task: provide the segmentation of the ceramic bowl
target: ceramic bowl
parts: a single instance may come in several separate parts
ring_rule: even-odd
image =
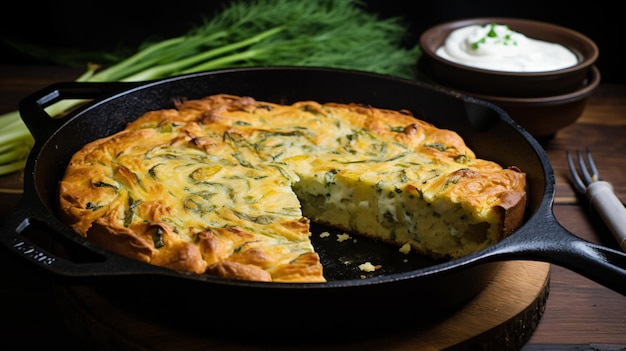
[[[479,94],[453,89],[458,92],[475,98],[490,102],[504,110],[514,120],[536,138],[541,141],[553,138],[558,131],[576,122],[583,112],[589,98],[598,86],[601,78],[598,68],[594,65],[588,73],[582,87],[570,93],[552,96],[524,98],[516,97],[508,97]]]
[[[590,38],[576,31],[550,23],[527,19],[499,17],[485,17],[458,20],[443,23],[430,28],[423,32],[419,39],[422,52],[419,59],[420,70],[426,72],[430,79],[442,85],[472,93],[513,98],[524,98],[554,96],[558,96],[571,93],[579,90],[587,83],[591,69],[599,55],[598,47]],[[471,25],[486,25],[494,23],[504,25],[508,25],[511,30],[523,34],[529,38],[560,44],[571,50],[578,58],[578,64],[567,68],[540,72],[509,72],[478,68],[453,62],[436,54],[436,50],[443,45],[449,34],[454,30]]]

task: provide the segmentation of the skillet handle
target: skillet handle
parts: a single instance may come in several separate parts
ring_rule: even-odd
[[[502,242],[504,246],[496,245],[489,256],[501,259],[526,259],[548,262],[561,266],[579,274],[623,295],[626,296],[626,253],[590,242],[578,237],[566,229],[553,217],[538,226],[533,226],[528,230],[524,230],[518,235],[513,235]]]
[[[144,264],[107,251],[76,235],[62,235],[59,231],[71,230],[60,225],[53,215],[42,212],[33,215],[31,210],[25,210],[19,204],[0,226],[0,243],[19,258],[23,259],[58,278],[69,279],[82,279],[107,277],[124,275],[157,274],[166,275],[171,273],[160,267]]]
[[[22,99],[19,106],[19,111],[22,119],[35,139],[36,140],[45,140],[66,121],[71,114],[56,116],[52,116],[44,109],[58,103],[66,103],[68,108],[72,108],[79,105],[84,105],[92,100],[101,99],[114,94],[142,84],[141,82],[107,82],[103,83],[87,82],[66,82],[53,84],[38,91]],[[64,107],[60,112],[66,112]]]

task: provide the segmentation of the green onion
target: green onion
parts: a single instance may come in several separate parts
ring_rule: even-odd
[[[496,24],[494,23],[492,23],[489,31],[487,35],[488,37],[495,38],[497,37],[497,34],[495,30]]]
[[[496,23],[491,23],[489,31],[485,36],[471,44],[472,49],[477,50],[480,44],[486,44],[486,37],[493,38],[498,38],[498,34],[495,29],[497,25]],[[494,42],[507,46],[511,44],[516,47],[517,42],[513,40],[510,33],[506,33],[503,38]],[[512,32],[508,25],[504,25],[505,29]]]
[[[86,72],[75,81],[82,82],[145,81],[178,75],[232,67],[289,65],[296,66],[320,66],[368,71],[411,79],[415,78],[415,62],[421,52],[419,46],[406,47],[402,44],[409,31],[400,18],[380,18],[366,11],[359,0],[329,0],[311,1],[265,0],[248,1],[242,0],[229,3],[211,18],[207,19],[184,35],[157,42],[144,43],[134,54],[108,67],[88,63]],[[17,110],[0,116],[0,175],[18,171],[23,168],[29,151],[34,141],[27,128],[23,123]],[[66,112],[84,101],[64,100],[46,108],[47,112],[53,117]]]

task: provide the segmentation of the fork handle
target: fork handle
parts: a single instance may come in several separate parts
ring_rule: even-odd
[[[621,249],[626,252],[626,208],[617,197],[611,184],[605,181],[596,181],[587,186],[587,195],[590,202],[594,207],[617,241]]]

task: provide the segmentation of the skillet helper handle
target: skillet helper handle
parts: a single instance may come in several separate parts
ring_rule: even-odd
[[[597,181],[590,184],[587,188],[587,196],[591,204],[598,213],[613,235],[622,250],[626,252],[626,208],[617,197],[611,184],[605,181]]]
[[[67,82],[53,84],[38,91],[26,97],[20,102],[19,109],[21,117],[36,141],[48,139],[54,131],[58,129],[72,114],[65,114],[52,116],[44,109],[58,103],[65,103],[68,108],[75,108],[80,105],[88,103],[92,100],[103,98],[141,84],[140,82],[118,82],[102,83],[80,82]],[[58,105],[61,107],[55,106],[62,112],[66,112],[62,105]]]
[[[10,213],[5,222],[0,224],[0,242],[10,251],[41,269],[58,277],[71,278],[83,278],[156,273],[167,274],[168,271],[156,266],[142,264],[138,261],[126,258],[116,254],[104,253],[102,249],[97,249],[90,243],[79,244],[65,238],[56,232],[63,230],[52,215],[44,212],[33,216],[19,206]],[[80,259],[69,258],[51,249],[56,245],[75,250],[80,249]],[[112,271],[111,266],[119,268]]]

